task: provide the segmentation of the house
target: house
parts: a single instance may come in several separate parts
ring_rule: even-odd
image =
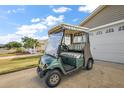
[[[48,40],[47,39],[45,40],[39,40],[40,46],[38,48],[39,51],[44,51]]]
[[[0,48],[3,48],[4,46],[4,44],[0,44]]]
[[[119,63],[124,63],[124,6],[122,5],[103,5],[101,6],[100,6],[95,10],[84,20],[80,23],[80,26],[86,27],[90,29],[90,33],[91,51],[92,52],[94,59],[96,59],[101,60],[114,62]]]

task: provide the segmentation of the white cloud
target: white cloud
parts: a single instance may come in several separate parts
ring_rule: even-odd
[[[13,13],[24,13],[24,10],[26,9],[22,8],[18,8],[16,9],[8,10],[7,12],[8,14]]]
[[[14,22],[8,22],[6,23],[13,26],[17,26],[15,27],[19,26],[20,26],[20,25]]]
[[[71,21],[75,22],[79,20],[80,19],[76,18]]]
[[[9,35],[4,35],[0,36],[0,44],[5,44],[12,41],[19,41],[20,42],[21,41],[21,37],[19,35],[13,34],[7,34]]]
[[[7,13],[10,14],[11,12],[11,10],[8,10]]]
[[[40,18],[33,18],[31,21],[33,23],[41,21],[40,20]]]
[[[23,36],[31,36],[37,32],[40,31],[46,30],[48,28],[46,26],[40,23],[36,23],[38,24],[25,25],[20,26],[22,27],[17,28],[18,31],[15,33]]]
[[[62,22],[64,18],[64,15],[59,15],[61,16],[57,17],[51,15],[49,16],[44,19],[42,19],[42,23],[48,26],[52,26],[57,24],[58,23]]]
[[[73,10],[72,9],[67,7],[60,7],[58,8],[53,8],[52,10],[56,13],[63,13],[69,11]]]
[[[44,36],[43,36],[40,38],[38,39],[43,40],[48,39],[48,35]]]
[[[17,8],[17,11],[24,11],[26,9],[22,8]]]
[[[36,34],[33,38],[40,40],[44,40],[48,39],[48,35],[44,36],[39,37],[41,36],[36,36]]]
[[[80,6],[78,9],[78,11],[82,12],[86,12],[90,13],[94,11],[99,5],[86,5],[84,6]]]
[[[31,37],[36,39],[45,40],[43,39],[48,39],[48,35],[40,37],[40,35],[36,35],[37,32],[42,32],[47,30],[52,26],[57,24],[63,21],[64,17],[65,16],[61,15],[57,17],[51,15],[45,18],[40,19],[41,21],[37,23],[29,24],[31,25],[21,25],[21,26],[17,28],[17,32],[15,32],[15,33],[2,36],[0,36],[0,44],[4,44],[11,41],[21,41],[21,38],[25,36]]]
[[[21,39],[23,36],[15,34],[7,34],[9,35],[0,36],[0,44],[5,44],[9,42],[16,41],[21,42]],[[31,35],[27,35],[27,36],[35,39],[42,40],[48,39],[48,35],[45,36],[41,36],[41,37],[34,34],[29,34]]]
[[[41,22],[29,25],[23,25],[16,29],[18,30],[16,33],[16,34],[24,36],[34,36],[32,35],[39,31],[40,31],[40,32],[48,29],[46,28],[50,28],[49,27],[57,24],[58,23],[62,22],[64,18],[64,17],[65,16],[61,15],[57,17],[51,15],[45,18],[41,19],[38,18],[38,20],[35,20],[35,22],[41,20],[43,20]],[[34,20],[33,21],[34,23]]]
[[[51,5],[48,7],[52,8],[55,6]]]

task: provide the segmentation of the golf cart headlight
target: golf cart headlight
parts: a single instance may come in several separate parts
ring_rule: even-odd
[[[43,67],[45,70],[48,66],[48,64],[44,64]]]

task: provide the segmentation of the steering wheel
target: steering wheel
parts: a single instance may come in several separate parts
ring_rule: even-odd
[[[64,51],[68,51],[69,50],[68,46],[64,43],[62,45],[62,50]]]

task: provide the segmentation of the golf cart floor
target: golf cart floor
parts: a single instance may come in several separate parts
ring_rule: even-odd
[[[65,71],[69,71],[75,69],[75,66],[67,65],[69,64],[64,64],[64,67]]]

